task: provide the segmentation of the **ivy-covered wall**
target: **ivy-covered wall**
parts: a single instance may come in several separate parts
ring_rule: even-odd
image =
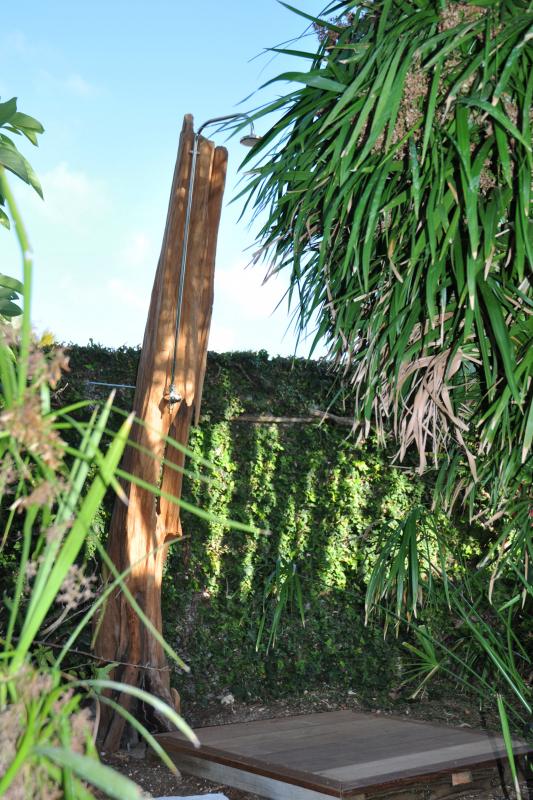
[[[241,413],[304,417],[314,408],[326,409],[330,404],[331,377],[322,363],[270,357],[266,353],[209,354],[201,421],[191,434],[190,447],[215,465],[208,484],[200,479],[208,473],[193,462],[184,485],[184,497],[216,515],[252,523],[263,530],[256,535],[244,534],[188,514],[183,514],[184,541],[174,546],[167,563],[163,594],[165,634],[193,669],[190,677],[175,676],[182,695],[200,700],[226,691],[245,699],[286,695],[325,685],[373,691],[386,688],[396,679],[398,645],[384,640],[381,629],[364,626],[364,589],[369,565],[384,527],[419,500],[424,487],[407,478],[402,470],[390,467],[371,446],[356,447],[348,429],[334,424],[256,424],[235,419]],[[67,394],[105,397],[105,389],[85,384],[87,380],[134,384],[139,350],[124,348],[115,351],[93,346],[70,348],[71,369]],[[119,401],[127,408],[133,398],[130,390],[119,390]],[[330,410],[348,414],[338,402]]]

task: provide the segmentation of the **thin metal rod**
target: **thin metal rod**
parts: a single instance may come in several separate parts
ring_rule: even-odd
[[[202,130],[206,127],[217,122],[222,122],[227,120],[240,118],[245,119],[249,121],[253,130],[253,122],[249,115],[245,113],[236,113],[232,114],[212,118],[203,123],[198,130],[198,136],[200,135]]]
[[[174,337],[173,358],[171,370],[171,375],[169,391],[169,402],[177,402],[182,398],[175,395],[175,384],[174,386],[176,364],[178,339],[181,322],[182,312],[182,305],[189,238],[189,232],[193,194],[200,131],[194,137],[191,167],[189,179],[188,194],[184,227],[184,231],[180,270],[180,276],[177,300],[176,320]]]
[[[173,352],[168,400],[171,405],[182,400],[181,396],[176,392],[175,377],[178,341],[181,324],[183,298],[189,239],[189,234],[197,159],[199,148],[199,141],[201,133],[205,128],[215,123],[240,118],[249,119],[253,133],[253,123],[247,114],[242,113],[225,115],[209,119],[200,126],[194,138],[191,167],[189,179],[188,191],[180,269],[180,277],[178,290]]]
[[[136,387],[135,385],[131,385],[112,383],[103,382],[87,380],[84,382],[87,384],[101,386],[116,388],[120,388],[135,389]]]

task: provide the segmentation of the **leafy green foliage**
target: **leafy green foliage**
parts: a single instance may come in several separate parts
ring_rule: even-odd
[[[500,556],[496,564],[479,560],[480,544],[472,554],[451,535],[451,529],[421,506],[413,510],[389,530],[371,572],[366,591],[366,613],[378,611],[384,616],[386,625],[393,621],[397,633],[404,622],[414,634],[417,643],[404,643],[412,657],[406,680],[419,682],[414,698],[436,674],[446,675],[478,694],[482,704],[490,704],[496,698],[502,722],[510,715],[521,730],[532,713],[533,695],[528,678],[532,665],[529,643],[531,636],[528,626],[533,598],[533,588],[514,558]]]
[[[20,307],[17,302],[23,290],[22,284],[17,280],[6,275],[0,274],[0,317],[9,318],[18,316],[22,313]]]
[[[297,562],[292,558],[284,559],[278,556],[274,572],[267,579],[264,590],[263,614],[260,623],[256,643],[256,651],[261,646],[268,614],[268,602],[272,597],[276,601],[266,650],[267,655],[271,647],[275,646],[278,631],[282,617],[288,606],[291,610],[296,607],[300,616],[303,627],[305,627],[305,614],[302,591]]]
[[[14,541],[17,558],[3,599],[8,613],[0,615],[1,652],[0,681],[0,729],[4,746],[0,758],[0,793],[3,797],[40,796],[61,786],[69,798],[93,797],[83,782],[106,788],[113,797],[136,798],[141,796],[139,788],[99,763],[93,739],[93,725],[86,701],[104,687],[129,692],[151,705],[194,740],[194,735],[177,714],[160,700],[130,687],[97,681],[68,681],[59,667],[67,651],[112,590],[120,586],[127,596],[126,573],[120,575],[97,602],[94,591],[94,577],[88,577],[79,558],[96,514],[109,487],[119,490],[115,475],[134,418],[129,415],[104,451],[100,444],[109,419],[112,398],[99,410],[94,410],[86,424],[75,423],[69,415],[87,403],[51,410],[50,383],[56,383],[64,357],[52,351],[48,356],[34,348],[30,351],[31,381],[17,394],[18,344],[15,338],[8,348],[4,337],[0,342],[0,362],[6,365],[2,378],[9,390],[0,394],[0,519],[3,527],[0,554]],[[84,614],[58,657],[38,640],[45,621],[50,620],[59,602],[65,609],[48,631],[52,630],[75,610]],[[77,447],[67,446],[57,432],[72,429],[78,436]],[[154,739],[142,725],[136,728],[152,744]]]
[[[431,488],[406,470],[390,466],[388,456],[371,441],[361,446],[334,424],[278,425],[238,422],[240,413],[300,417],[332,402],[331,375],[326,363],[274,358],[264,353],[209,354],[201,424],[191,432],[190,446],[199,459],[191,463],[184,484],[184,499],[213,512],[218,509],[244,523],[254,520],[259,531],[243,534],[215,521],[184,514],[184,540],[169,556],[163,586],[163,613],[166,636],[191,667],[191,673],[175,672],[174,679],[184,700],[202,703],[228,691],[241,700],[301,695],[302,690],[355,690],[362,697],[380,694],[388,702],[388,692],[402,685],[418,698],[435,678],[458,684],[462,692],[476,694],[484,707],[492,707],[492,688],[501,692],[515,731],[528,715],[504,674],[523,687],[530,668],[527,658],[529,604],[522,608],[521,583],[510,570],[494,585],[493,598],[499,613],[488,603],[486,583],[493,571],[493,562],[474,579],[486,542],[485,528],[429,511]],[[94,345],[70,348],[71,368],[61,396],[67,401],[96,400],[106,390],[86,383],[87,379],[130,384],[134,382],[140,352],[132,348],[108,349]],[[407,558],[400,594],[403,602],[416,598],[416,613],[409,607],[409,624],[398,631],[398,639],[384,641],[382,628],[374,614],[365,626],[365,601],[389,609],[390,628],[397,626],[398,573],[388,582],[390,561],[399,554]],[[479,618],[482,636],[493,630],[492,648],[497,641],[500,670],[467,622]],[[117,390],[120,406],[129,407],[130,390]],[[342,396],[335,399],[331,409],[341,417],[345,412]],[[99,524],[104,537],[111,508],[107,507]],[[214,471],[204,472],[200,458],[214,464]],[[296,575],[301,586],[301,603],[292,579]],[[513,646],[509,649],[507,624],[510,619]],[[406,606],[402,601],[399,614],[406,621]],[[516,672],[508,672],[513,657]],[[442,585],[447,576],[448,598]]]
[[[531,481],[530,447],[533,435],[531,319],[531,243],[530,212],[532,60],[531,37],[533,14],[528,1],[490,0],[482,5],[424,0],[355,2],[346,0],[331,5],[340,16],[334,23],[314,19],[321,43],[316,51],[302,54],[310,64],[307,72],[282,74],[277,80],[294,83],[288,94],[254,113],[256,119],[275,111],[282,115],[244,162],[246,170],[254,164],[243,193],[256,214],[266,210],[267,217],[258,239],[262,254],[271,258],[271,271],[288,270],[302,327],[317,318],[316,341],[325,337],[345,383],[352,388],[354,415],[362,437],[374,429],[383,441],[392,432],[400,443],[399,458],[415,447],[422,472],[431,463],[438,472],[437,490],[440,501],[450,507],[462,493],[468,500],[472,516],[481,511],[489,522],[506,509],[513,516],[511,529],[529,529],[527,494]]]
[[[275,111],[278,119],[244,161],[246,209],[263,218],[258,256],[269,259],[269,273],[287,270],[301,328],[317,320],[315,342],[326,340],[362,440],[374,433],[383,447],[396,440],[399,461],[418,455],[418,471],[433,480],[434,511],[415,501],[403,515],[382,528],[366,585],[366,617],[377,611],[398,630],[402,622],[416,639],[408,644],[413,662],[408,677],[418,679],[419,692],[435,674],[445,674],[498,704],[505,736],[509,711],[523,720],[531,713],[530,658],[523,644],[531,602],[530,562],[533,555],[530,493],[532,481],[533,395],[530,192],[533,7],[527,1],[491,0],[478,4],[445,0],[367,1],[343,0],[331,4],[320,19],[292,8],[313,23],[319,41],[315,51],[291,53],[306,60],[306,72],[284,73],[275,80],[292,83],[286,95],[254,112],[255,120]],[[457,508],[459,497],[466,503],[476,544],[461,540],[442,514]]]
[[[190,447],[199,458],[191,462],[184,484],[184,499],[211,512],[221,512],[241,522],[254,522],[258,530],[254,534],[237,532],[215,520],[204,520],[187,513],[183,515],[185,539],[169,556],[163,586],[163,612],[166,635],[192,669],[190,675],[175,674],[180,693],[197,701],[228,690],[241,699],[297,694],[326,684],[369,693],[394,686],[401,643],[384,642],[381,629],[372,622],[365,628],[364,596],[371,570],[388,534],[409,511],[430,500],[424,482],[388,464],[388,458],[371,442],[359,447],[343,428],[332,424],[279,425],[238,422],[241,413],[305,418],[313,408],[326,408],[331,401],[331,376],[326,364],[303,360],[271,359],[264,353],[209,354],[200,426],[191,430]],[[133,384],[139,357],[139,350],[72,346],[69,351],[72,365],[62,397],[69,402],[101,396],[105,389],[85,383],[86,379]],[[449,531],[450,541],[461,542],[465,556],[481,552],[475,534],[458,521],[455,529],[447,519],[438,517],[439,526]],[[426,516],[419,521],[418,535],[432,537],[435,526],[426,506]],[[128,407],[130,390],[118,390],[121,405]],[[331,408],[339,415],[345,414],[340,396]],[[214,471],[206,473],[201,466],[200,457],[214,465]]]
[[[32,117],[17,111],[17,98],[13,98],[0,104],[0,162],[0,166],[8,170],[33,188],[42,198],[42,190],[39,180],[29,162],[19,151],[13,139],[7,133],[25,136],[34,146],[38,146],[38,135],[43,133],[44,129],[40,122]],[[9,228],[9,219],[5,211],[1,210],[0,222]],[[5,198],[0,192],[0,206],[5,206]]]
[[[42,190],[38,179],[29,163],[17,148],[14,142],[5,132],[25,136],[33,145],[38,146],[37,136],[44,131],[42,125],[35,119],[17,111],[16,97],[8,101],[0,104],[0,224],[9,229],[11,220],[6,212],[6,204],[10,198],[9,186],[3,177],[5,168],[10,171],[26,183],[32,186],[42,198]],[[18,316],[22,313],[19,300],[23,292],[23,284],[19,281],[6,275],[0,274],[0,319],[8,319]],[[19,239],[26,252],[30,249],[21,219],[19,219]],[[29,253],[25,252],[24,259],[28,259]],[[12,208],[17,208],[12,204]]]

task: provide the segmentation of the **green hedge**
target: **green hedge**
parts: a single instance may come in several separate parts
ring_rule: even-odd
[[[348,429],[334,424],[255,424],[234,420],[240,413],[306,417],[311,409],[330,407],[331,377],[322,363],[269,357],[266,353],[209,354],[200,426],[192,430],[190,446],[215,465],[210,484],[201,481],[196,464],[184,484],[184,497],[215,514],[257,524],[265,532],[252,536],[230,530],[218,523],[206,523],[189,514],[183,514],[184,541],[174,546],[167,563],[163,594],[165,633],[192,667],[192,677],[175,676],[182,695],[202,699],[227,690],[244,699],[279,696],[327,685],[373,691],[391,686],[398,668],[399,644],[384,641],[380,628],[365,627],[363,607],[366,575],[383,530],[423,496],[423,485],[407,478],[404,471],[390,466],[373,446],[356,447]],[[70,348],[71,368],[66,396],[105,396],[105,390],[83,383],[86,379],[134,384],[139,350],[124,348],[114,351],[93,345]],[[281,611],[275,646],[267,648],[275,614]],[[120,389],[118,399],[126,408],[132,401],[132,392]],[[330,410],[349,415],[338,397]],[[292,590],[292,602],[281,603],[286,590]],[[260,625],[265,627],[257,648]],[[276,563],[282,575],[275,581]]]

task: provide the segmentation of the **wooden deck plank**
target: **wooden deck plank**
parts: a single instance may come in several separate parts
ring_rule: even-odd
[[[248,740],[243,736],[236,739],[225,739],[220,742],[227,750],[238,746],[239,752],[258,757],[268,755],[271,759],[280,753],[283,761],[305,769],[319,771],[324,768],[352,764],[363,764],[370,760],[375,760],[378,753],[382,759],[389,756],[407,754],[413,751],[422,752],[457,744],[467,745],[479,741],[479,734],[462,729],[457,730],[430,726],[405,725],[403,721],[382,719],[378,717],[374,724],[364,717],[361,726],[354,727],[353,720],[329,728],[324,732],[307,729],[303,738],[302,732],[291,732],[292,736],[274,737],[272,733],[262,739],[257,735]],[[212,747],[215,742],[210,740]]]
[[[201,728],[196,731],[202,746],[198,751],[179,734],[163,734],[158,738],[169,753],[194,758],[194,763],[209,762],[239,773],[248,773],[331,796],[352,796],[357,792],[424,777],[450,774],[462,768],[494,764],[506,758],[503,740],[497,735],[467,728],[454,728],[385,715],[363,714],[350,711],[339,711]],[[517,755],[533,751],[533,747],[523,742],[516,742]],[[201,769],[212,769],[205,763]]]
[[[447,767],[452,772],[470,762],[475,764],[488,757],[495,761],[505,755],[505,749],[487,754],[486,742],[478,742],[465,745],[449,746],[445,748],[441,747],[423,752],[416,752],[393,757],[370,760],[365,763],[361,763],[339,767],[330,768],[318,773],[326,777],[333,777],[337,780],[352,785],[358,785],[377,775],[385,781],[392,777],[410,774],[422,775],[427,772],[438,772]]]
[[[319,720],[309,720],[307,714],[301,717],[266,720],[258,722],[226,724],[221,726],[201,728],[202,741],[211,746],[222,745],[227,749],[231,747],[245,747],[251,753],[276,752],[276,748],[283,751],[292,742],[301,743],[303,735],[307,746],[316,740],[322,744],[331,741],[337,744],[347,737],[359,746],[366,748],[367,742],[372,742],[372,750],[377,743],[384,746],[398,735],[413,742],[417,741],[424,742],[429,738],[436,738],[444,743],[447,739],[452,742],[462,741],[466,742],[479,740],[479,734],[469,729],[455,729],[384,716],[377,716],[344,711],[318,714]]]

